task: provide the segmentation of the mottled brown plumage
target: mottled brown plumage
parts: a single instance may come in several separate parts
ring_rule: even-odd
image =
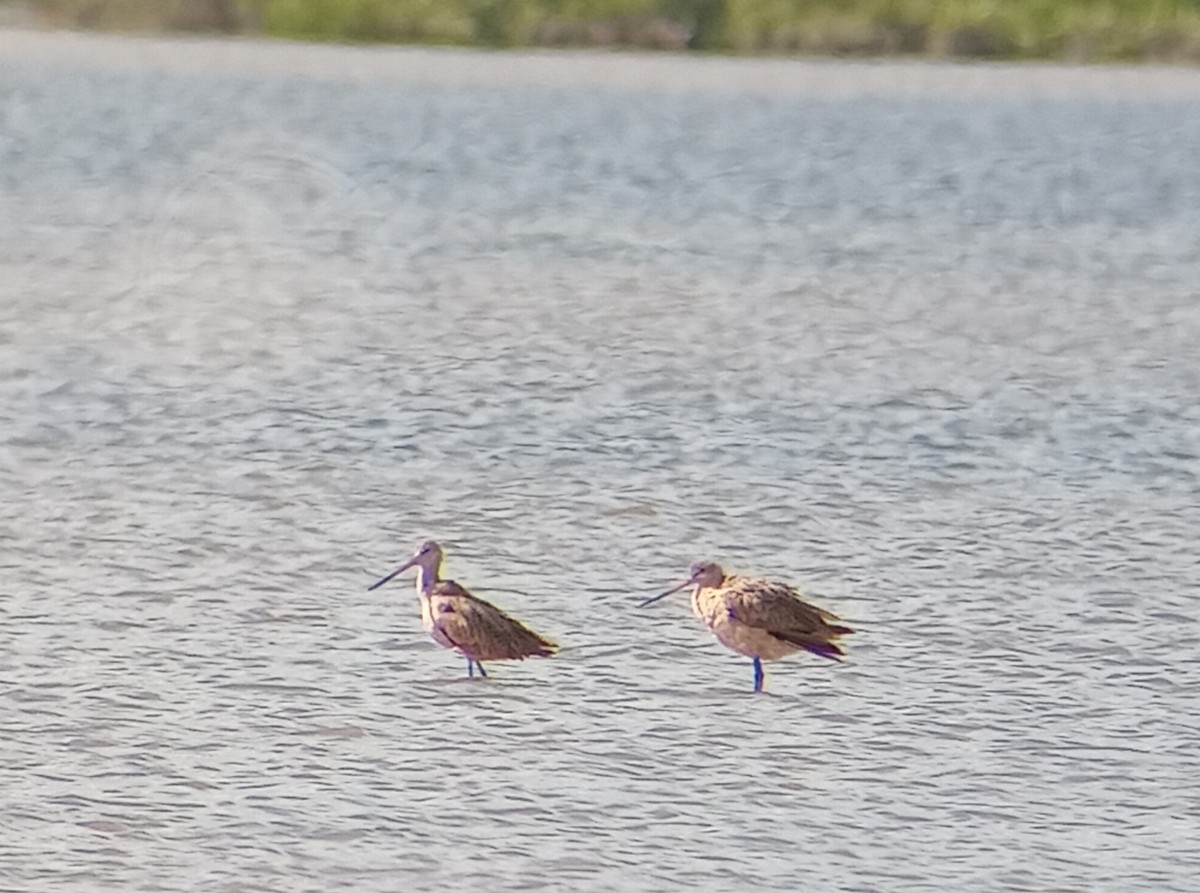
[[[642,602],[644,606],[693,585],[692,610],[708,627],[715,637],[730,649],[753,659],[755,670],[755,691],[760,691],[763,683],[762,660],[778,660],[801,649],[834,660],[840,660],[844,653],[838,642],[839,637],[853,632],[832,613],[803,601],[795,589],[785,584],[764,579],[725,574],[718,564],[703,561],[692,566],[688,579],[667,592]]]
[[[483,677],[487,675],[481,660],[520,660],[533,656],[552,657],[559,646],[532,631],[497,607],[475,596],[454,581],[440,579],[439,574],[443,556],[440,546],[435,541],[425,542],[414,556],[390,574],[373,584],[370,589],[378,588],[411,566],[418,569],[417,588],[423,626],[435,641],[464,655],[468,662],[468,675],[473,675],[476,666]]]
[[[696,597],[702,607],[696,614],[703,616],[722,611],[748,627],[765,631],[777,639],[834,659],[839,659],[843,652],[836,642],[839,637],[852,631],[847,627],[830,622],[839,619],[832,613],[803,601],[795,590],[786,584],[762,579],[728,574],[713,588],[703,587]]]
[[[441,580],[433,587],[426,600],[434,628],[459,651],[474,658],[477,662],[487,660],[520,660],[533,656],[551,657],[558,647],[526,627],[499,608],[475,596],[452,580]]]

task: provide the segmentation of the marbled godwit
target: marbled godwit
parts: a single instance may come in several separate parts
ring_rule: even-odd
[[[829,622],[839,620],[831,613],[804,602],[793,588],[785,584],[762,579],[725,574],[719,565],[709,562],[693,564],[687,580],[666,592],[641,602],[639,607],[650,604],[689,586],[693,586],[692,609],[719,641],[732,650],[753,659],[755,692],[762,691],[764,681],[763,660],[778,660],[801,649],[838,661],[843,653],[836,641],[840,636],[854,632],[849,627]]]
[[[459,651],[468,661],[468,676],[473,676],[476,666],[481,676],[488,677],[481,661],[520,659],[532,656],[553,656],[558,646],[536,634],[495,606],[473,595],[454,581],[440,579],[439,573],[443,558],[442,548],[435,541],[426,541],[409,560],[367,588],[373,591],[409,568],[417,567],[416,587],[420,605],[423,626],[433,639],[444,647]]]

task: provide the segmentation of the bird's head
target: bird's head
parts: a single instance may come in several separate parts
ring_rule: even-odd
[[[373,590],[385,584],[401,573],[417,565],[428,572],[436,573],[440,567],[443,557],[442,549],[436,541],[428,540],[422,544],[410,558],[389,574],[375,582],[368,589]]]
[[[721,567],[713,562],[697,562],[691,566],[688,578],[676,586],[658,595],[645,600],[637,606],[642,607],[648,605],[690,586],[695,586],[700,589],[709,588],[720,586],[724,579],[724,573]]]

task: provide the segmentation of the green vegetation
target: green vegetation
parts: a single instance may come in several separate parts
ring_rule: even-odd
[[[736,53],[816,53],[850,55],[917,55],[1035,59],[1200,61],[1200,0],[0,0],[0,8],[18,3],[46,24],[123,29],[211,30],[325,41],[409,42],[496,46],[610,46],[689,49]]]

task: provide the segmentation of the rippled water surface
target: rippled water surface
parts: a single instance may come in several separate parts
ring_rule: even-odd
[[[0,888],[17,891],[508,890],[1186,891],[1199,875],[1200,468],[1200,72],[540,56],[127,40],[7,33],[0,35],[0,756],[3,800]],[[638,612],[631,605],[677,581],[698,557],[795,582],[860,627],[841,666],[802,655],[768,667],[768,695],[751,695],[751,665],[712,642],[680,596]],[[492,665],[490,681],[466,680],[462,662],[424,637],[409,583],[365,590],[429,535],[446,543],[450,574],[566,646],[556,660]]]

